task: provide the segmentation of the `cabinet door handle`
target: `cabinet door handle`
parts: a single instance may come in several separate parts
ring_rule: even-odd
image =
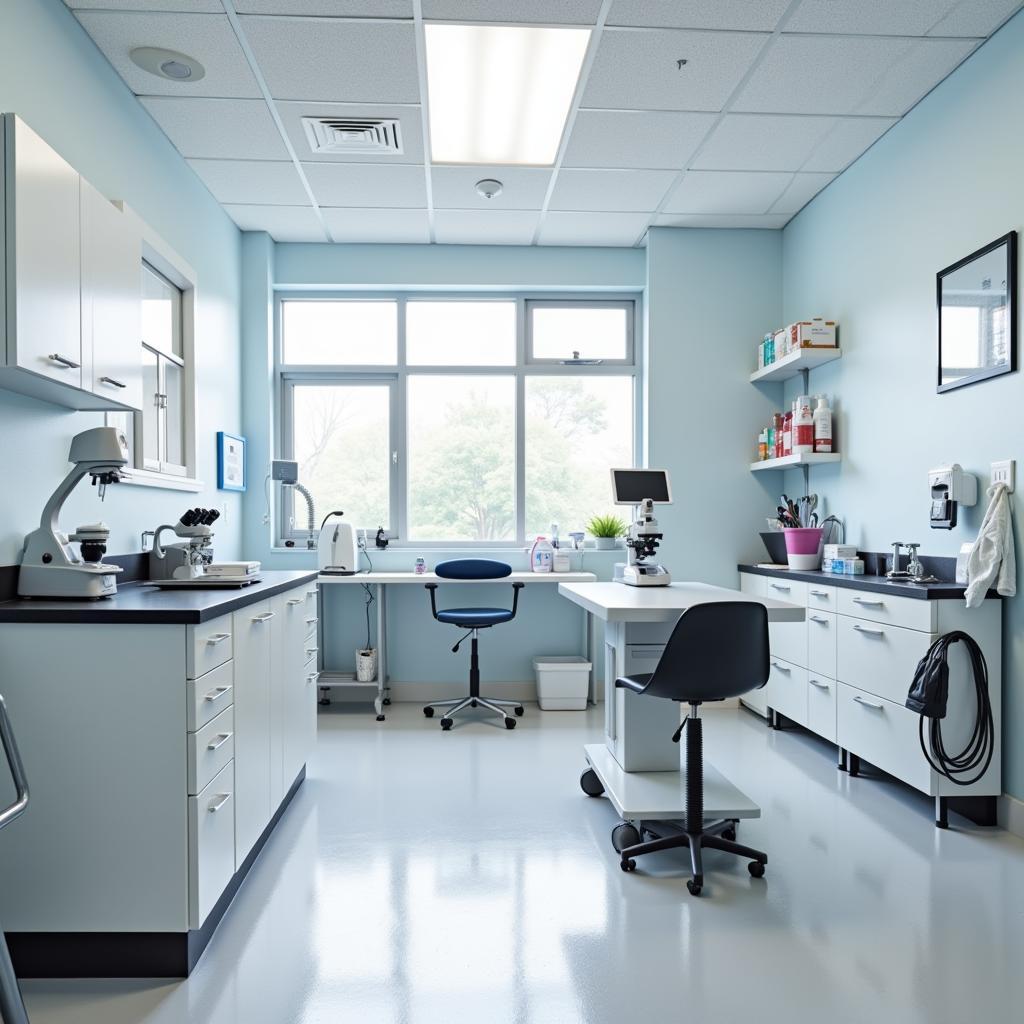
[[[264,623],[275,617],[275,612],[271,611],[251,618],[252,623]]]
[[[828,592],[820,590],[811,590],[810,593],[812,596],[824,598],[828,598],[829,596]]]
[[[306,675],[307,683],[314,682],[319,678],[319,673],[311,673]]]
[[[852,599],[853,603],[868,607],[884,607],[884,601],[880,600],[872,600],[855,597]]]
[[[884,711],[884,706],[880,703],[876,703],[865,699],[858,695],[854,695],[854,700],[864,706],[873,709],[873,710]]]
[[[829,620],[825,618],[820,616],[815,616],[813,615],[809,617],[811,621],[821,624],[828,624]]]
[[[108,376],[102,376],[98,379],[103,383],[106,383],[119,389],[123,389],[127,388],[127,384],[112,377]]]
[[[791,669],[786,666],[774,661],[771,662],[772,667],[787,674],[791,674]]]
[[[825,690],[829,690],[830,688],[828,684],[813,678],[809,679],[809,681],[812,685],[820,689]]]
[[[776,583],[771,583],[770,586],[774,589],[785,592],[789,592],[792,588],[788,585],[784,585]]]
[[[306,648],[306,657],[310,657],[318,652],[318,647],[311,648]]]
[[[49,360],[59,365],[63,368],[80,368],[81,364],[58,353],[53,353],[46,356]]]
[[[318,617],[313,617],[305,619],[306,625],[315,625],[318,621]]]
[[[208,812],[215,813],[223,808],[225,804],[232,798],[230,792],[225,794],[219,794],[218,799],[208,805]]]
[[[884,630],[868,628],[855,623],[853,629],[866,635],[879,636],[879,637],[884,636]]]
[[[231,638],[232,633],[217,633],[209,636],[206,641],[207,645],[211,645],[211,646],[219,644]]]
[[[204,700],[208,702],[213,702],[221,698],[230,691],[231,687],[229,686],[220,686],[204,695]]]
[[[208,744],[207,749],[211,751],[217,750],[231,739],[233,733],[228,732],[219,734],[218,735],[217,739]]]
[[[305,601],[304,597],[303,599],[294,598],[288,600],[287,603],[290,606],[296,606],[304,603]]]

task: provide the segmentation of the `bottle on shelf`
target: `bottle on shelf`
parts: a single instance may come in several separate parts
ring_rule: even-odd
[[[783,449],[782,454],[784,457],[792,454],[792,438],[793,416],[792,410],[787,410],[784,416],[783,427]]]
[[[818,395],[816,407],[813,414],[814,453],[831,453],[833,449],[832,424],[832,413],[825,395]]]
[[[759,435],[758,440],[758,461],[766,461],[768,458],[767,430],[762,430]]]
[[[814,422],[810,397],[805,395],[798,398],[793,407],[792,448],[792,454],[810,453],[814,451]]]
[[[774,445],[769,454],[771,458],[778,458],[782,457],[784,449],[784,417],[780,412],[773,415],[773,423]]]

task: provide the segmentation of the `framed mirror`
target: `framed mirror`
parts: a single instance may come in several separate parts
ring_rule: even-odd
[[[1017,367],[1016,257],[1017,233],[1012,231],[937,274],[938,332],[938,368],[937,391],[943,392],[1015,371]]]

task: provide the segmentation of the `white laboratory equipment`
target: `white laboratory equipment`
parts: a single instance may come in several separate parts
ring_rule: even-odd
[[[652,469],[611,469],[614,504],[637,506],[637,512],[627,535],[628,562],[619,581],[629,586],[668,586],[672,578],[667,569],[653,559],[663,535],[654,514],[654,504],[670,504],[672,500],[667,471]]]

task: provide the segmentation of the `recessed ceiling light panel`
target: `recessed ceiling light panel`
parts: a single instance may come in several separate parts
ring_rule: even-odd
[[[173,81],[191,83],[201,80],[205,75],[205,69],[196,59],[178,52],[156,47],[139,47],[130,51],[130,59],[140,68],[159,77]]]
[[[430,135],[432,160],[443,163],[552,165],[555,159],[592,31],[588,29],[545,27],[438,24],[425,25]]]

